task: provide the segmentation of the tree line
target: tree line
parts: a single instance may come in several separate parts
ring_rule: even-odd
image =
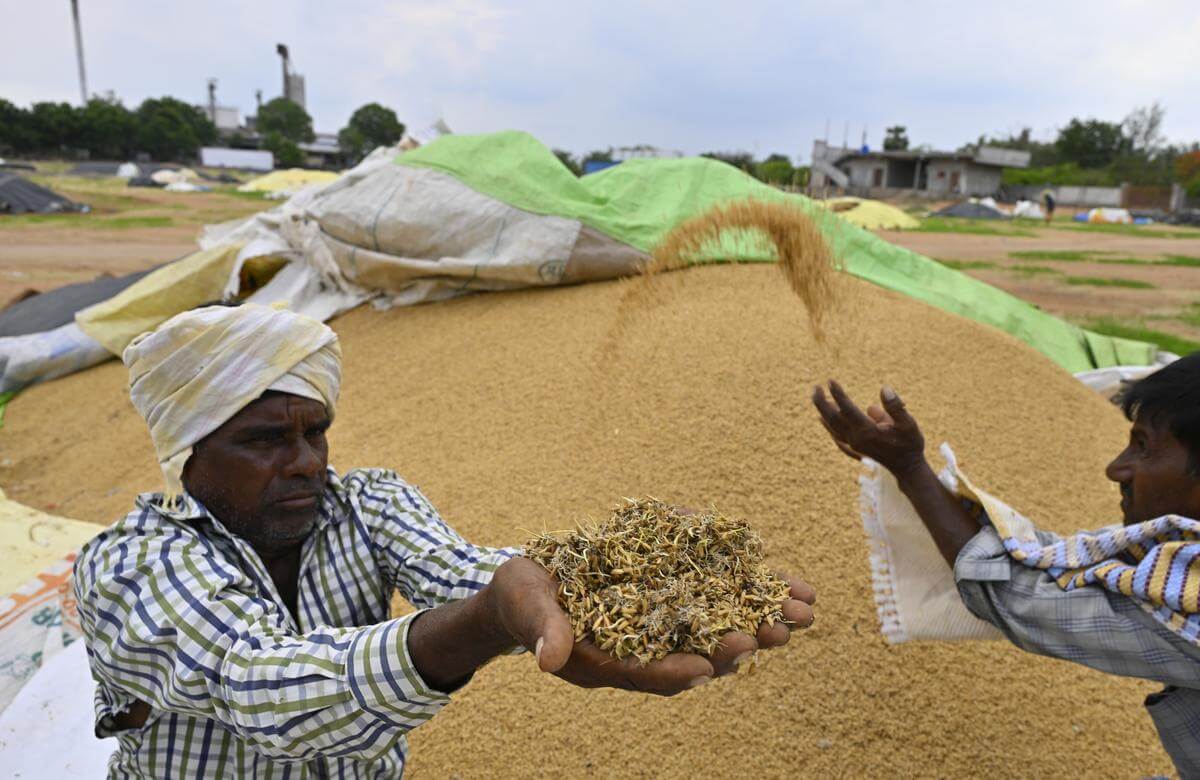
[[[264,148],[274,153],[277,166],[298,166],[305,160],[299,144],[315,140],[311,117],[301,106],[281,96],[262,105],[254,122],[258,138],[239,128],[223,140],[205,110],[171,97],[145,99],[136,109],[127,109],[117,98],[111,97],[94,97],[82,107],[63,102],[38,102],[24,109],[0,97],[0,156],[128,160],[143,154],[157,161],[194,161],[201,147],[223,142],[234,148]],[[337,136],[343,164],[354,164],[377,146],[397,144],[406,129],[393,111],[377,103],[369,103],[356,110]]]
[[[788,156],[778,153],[774,153],[759,161],[749,152],[705,152],[700,156],[721,161],[735,167],[766,183],[784,186],[792,186],[801,187],[807,185],[810,168],[806,166],[796,166]],[[582,175],[591,162],[613,163],[613,148],[605,150],[596,150],[577,157],[562,149],[554,149],[553,152],[563,165],[577,176]]]
[[[1116,186],[1122,184],[1167,186],[1177,182],[1187,189],[1190,197],[1200,198],[1200,143],[1168,145],[1161,131],[1166,108],[1156,102],[1149,106],[1136,108],[1119,122],[1088,118],[1073,118],[1058,131],[1054,141],[1035,141],[1028,126],[1017,133],[996,137],[979,136],[978,144],[1027,151],[1031,154],[1030,167],[1025,169],[1005,169],[1004,184]]]

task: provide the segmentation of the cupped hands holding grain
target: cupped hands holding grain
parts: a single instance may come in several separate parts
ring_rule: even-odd
[[[733,671],[757,650],[786,644],[793,629],[807,627],[813,620],[814,589],[800,580],[778,577],[763,565],[761,539],[745,524],[712,512],[694,513],[647,498],[618,508],[606,524],[578,531],[564,539],[544,534],[526,545],[526,556],[503,564],[490,585],[489,601],[500,625],[518,641],[535,650],[540,668],[581,687],[611,687],[670,696]]]

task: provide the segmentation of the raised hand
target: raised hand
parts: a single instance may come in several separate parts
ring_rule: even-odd
[[[924,465],[924,438],[917,424],[898,395],[887,386],[882,389],[880,395],[882,406],[869,406],[865,413],[853,402],[837,381],[829,380],[829,398],[821,386],[814,388],[812,399],[822,422],[837,446],[848,456],[858,459],[868,457],[878,462],[894,474],[901,474]]]

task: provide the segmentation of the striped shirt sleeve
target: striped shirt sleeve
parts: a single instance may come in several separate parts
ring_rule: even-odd
[[[996,531],[986,526],[960,551],[955,567],[957,586],[964,603],[974,615],[998,627],[1012,643],[1026,651],[1070,661],[1113,674],[1143,678],[1186,687],[1196,687],[1200,674],[1200,651],[1161,626],[1133,600],[1097,587],[1083,587],[1068,591],[1059,587],[1046,571],[1025,566],[1008,555]],[[1048,532],[1038,531],[1039,540],[1048,546],[1058,538]]]
[[[390,586],[397,588],[408,601],[418,608],[427,608],[473,595],[489,582],[498,567],[511,558],[521,554],[518,548],[488,548],[471,545],[446,523],[422,493],[392,472],[384,470],[357,471],[347,482],[356,485],[360,509],[369,529],[377,560]]]
[[[215,553],[209,541],[189,527],[145,513],[117,524],[87,545],[76,564],[75,595],[89,609],[80,611],[93,671],[103,688],[129,694],[129,700],[111,702],[109,716],[125,710],[137,697],[153,708],[213,719],[266,756],[284,761],[306,759],[316,755],[371,760],[387,754],[406,731],[430,719],[449,699],[424,685],[409,659],[406,643],[410,616],[362,628],[320,628],[302,635],[293,631],[273,600],[259,596],[246,574]],[[114,729],[102,711],[100,732]]]

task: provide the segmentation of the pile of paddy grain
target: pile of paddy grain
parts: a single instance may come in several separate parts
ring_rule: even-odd
[[[1115,521],[1119,497],[1102,472],[1128,432],[1120,413],[1056,366],[1007,335],[846,277],[847,305],[823,323],[828,346],[816,345],[803,307],[773,266],[715,265],[659,275],[652,308],[626,310],[628,326],[608,354],[602,354],[631,281],[495,294],[383,312],[362,308],[334,321],[345,354],[343,395],[330,437],[332,466],[390,466],[420,488],[458,531],[479,544],[520,545],[530,529],[566,527],[574,518],[604,516],[620,497],[650,495],[684,506],[716,506],[732,517],[749,517],[764,541],[771,569],[804,576],[818,590],[817,622],[785,647],[762,653],[757,674],[728,677],[670,699],[576,688],[537,671],[530,656],[502,658],[480,670],[448,707],[410,736],[412,778],[788,776],[1148,776],[1172,771],[1140,702],[1155,686],[1025,654],[1003,643],[888,645],[880,638],[858,508],[857,467],[830,444],[807,401],[813,383],[835,375],[861,400],[888,382],[904,396],[931,446],[949,439],[972,479],[1050,529],[1068,531]],[[144,427],[126,398],[126,371],[116,362],[25,391],[9,405],[0,437],[0,484],[16,500],[96,522],[110,522],[161,479]]]

